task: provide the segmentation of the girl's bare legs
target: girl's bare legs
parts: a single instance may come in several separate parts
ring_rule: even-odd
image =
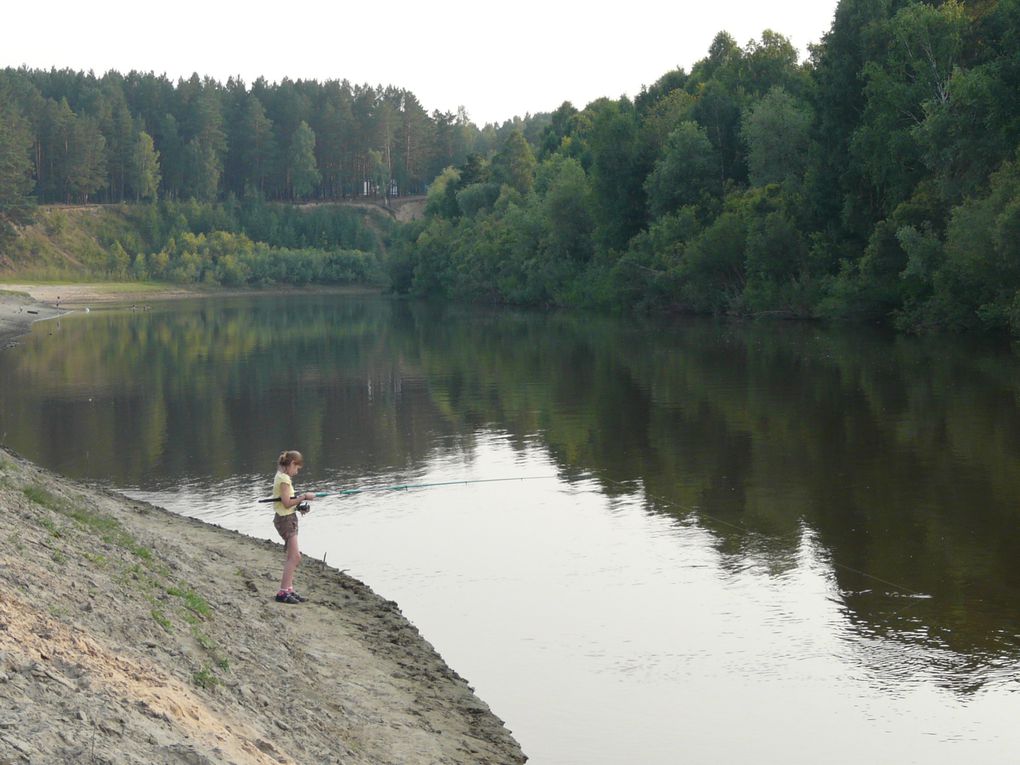
[[[293,580],[295,571],[301,559],[301,555],[298,543],[298,535],[294,533],[286,542],[286,558],[281,581],[280,589],[284,591],[289,590],[293,588]]]

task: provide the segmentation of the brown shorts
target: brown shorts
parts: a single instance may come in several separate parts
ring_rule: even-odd
[[[289,515],[283,516],[274,513],[274,526],[282,538],[285,542],[298,533],[298,513],[295,512]]]

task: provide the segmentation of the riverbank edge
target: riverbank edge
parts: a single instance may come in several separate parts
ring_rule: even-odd
[[[283,559],[282,545],[249,537],[47,471],[0,444],[0,694],[9,700],[0,714],[0,762],[90,761],[122,765],[142,761],[173,763],[450,763],[454,765],[508,765],[527,761],[513,735],[401,613],[396,604],[375,594],[367,585],[319,561],[304,559],[296,579],[308,602],[298,605],[277,604],[273,598]],[[64,312],[25,296],[0,293],[0,347],[30,330],[32,322]]]
[[[5,285],[0,284],[0,350],[15,346],[18,338],[30,332],[32,324],[39,320],[55,318],[68,311],[38,302],[27,293],[17,290],[8,290]]]
[[[383,291],[379,288],[364,286],[322,286],[300,287],[281,285],[265,288],[238,289],[143,282],[58,283],[18,281],[0,281],[0,349],[13,346],[20,336],[28,334],[36,321],[58,317],[68,312],[132,306],[139,309],[147,308],[149,303],[189,299],[218,298],[245,296],[265,296],[275,294],[302,295],[336,294],[341,295],[378,295]]]

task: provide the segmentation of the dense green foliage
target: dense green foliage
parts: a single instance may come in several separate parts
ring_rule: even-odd
[[[39,202],[112,202],[156,198],[211,201],[228,197],[291,200],[332,200],[355,196],[423,193],[428,182],[444,167],[462,162],[470,151],[486,153],[516,127],[536,137],[544,122],[542,116],[477,128],[462,109],[458,114],[427,111],[410,91],[393,87],[353,86],[346,81],[283,81],[271,84],[260,78],[250,86],[233,77],[225,84],[196,75],[176,83],[155,74],[109,72],[102,76],[67,70],[0,70],[0,195],[31,196]]]
[[[787,39],[770,31],[742,47],[723,32],[691,71],[671,71],[635,99],[599,100],[579,111],[567,102],[555,113],[528,153],[520,135],[507,137],[491,156],[470,156],[430,188],[429,219],[409,230],[390,267],[395,286],[413,293],[520,303],[886,321],[905,329],[1020,329],[1020,0],[921,2],[917,0],[841,0],[831,28],[804,63]]]
[[[359,195],[428,192],[428,219],[404,228],[386,250],[388,276],[397,291],[449,298],[610,309],[810,317],[887,322],[907,330],[938,328],[1020,332],[1020,0],[841,0],[831,28],[804,62],[787,39],[771,30],[742,46],[722,32],[692,69],[671,71],[634,99],[600,99],[579,110],[566,102],[557,112],[479,129],[461,114],[427,113],[409,91],[336,82],[220,83],[196,76],[174,83],[155,75],[17,70],[0,71],[0,223],[21,220],[33,202],[147,200],[217,202],[223,221],[207,226],[206,213],[188,216],[189,234],[238,233],[272,248],[384,252],[379,244],[337,239],[321,227],[309,235],[295,212],[270,211],[266,201],[329,200]],[[132,255],[160,253],[171,238],[148,227],[146,247],[121,246]],[[165,215],[152,205],[140,218]]]
[[[233,78],[226,85],[196,76],[174,83],[151,74],[109,72],[99,78],[91,73],[7,69],[0,72],[0,242],[8,247],[6,263],[21,275],[156,279],[236,284],[372,281],[380,284],[386,276],[379,262],[390,226],[384,220],[366,226],[365,214],[328,205],[304,210],[270,202],[323,201],[422,193],[431,179],[446,166],[463,162],[472,150],[485,154],[518,129],[536,139],[545,119],[540,115],[477,128],[464,112],[428,114],[411,92],[391,87],[353,86],[346,81],[257,81],[249,87]],[[146,202],[131,209],[117,209],[98,222],[88,220],[86,240],[68,248],[56,247],[24,232],[16,238],[11,224],[25,224],[35,203]],[[44,257],[46,249],[64,249],[65,258]]]
[[[23,218],[33,184],[32,179],[33,168],[31,159],[32,139],[31,129],[27,121],[13,104],[12,100],[0,81],[0,234],[4,233],[3,224],[10,220],[16,221]]]
[[[385,284],[386,277],[381,258],[395,224],[389,216],[338,205],[321,205],[310,208],[256,201],[223,204],[193,200],[72,209],[40,208],[35,215],[35,224],[22,230],[21,235],[8,243],[5,254],[20,278],[53,279],[151,280],[236,286],[262,286],[272,284]]]

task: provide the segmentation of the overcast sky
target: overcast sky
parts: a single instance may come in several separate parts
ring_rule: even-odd
[[[660,0],[628,0],[610,5],[552,0],[515,0],[503,3],[432,0],[347,3],[312,0],[289,2],[190,0],[154,4],[123,0],[52,0],[46,3],[10,3],[3,11],[4,30],[0,66],[107,71],[152,71],[175,79],[195,72],[222,81],[235,74],[249,84],[261,75],[271,82],[283,79],[347,79],[354,83],[393,85],[411,90],[428,110],[455,111],[461,104],[478,125],[529,113],[551,111],[567,99],[580,109],[597,97],[633,96],[671,69],[689,66],[704,56],[715,34],[725,29],[742,45],[768,27],[788,37],[805,59],[809,43],[817,42],[830,27],[837,0],[720,0],[705,2],[664,2]]]

